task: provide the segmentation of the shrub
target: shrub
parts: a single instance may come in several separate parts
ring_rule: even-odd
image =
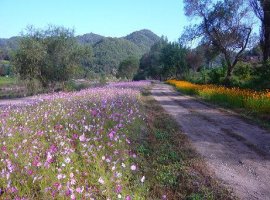
[[[217,67],[219,68],[214,68],[209,71],[208,73],[209,79],[209,83],[216,84],[220,84],[223,80],[225,76],[226,72],[226,68],[224,67]]]

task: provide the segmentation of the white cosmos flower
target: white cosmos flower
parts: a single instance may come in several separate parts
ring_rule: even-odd
[[[145,180],[145,176],[144,175],[141,179],[142,184]]]
[[[104,181],[102,177],[101,176],[98,180],[98,181],[100,184],[104,184]]]
[[[71,160],[68,156],[66,159],[65,157],[65,162],[68,163],[70,163]]]

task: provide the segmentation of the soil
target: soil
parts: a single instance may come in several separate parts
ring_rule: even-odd
[[[257,125],[242,118],[236,114],[234,114],[196,100],[192,97],[187,96],[175,91],[172,86],[160,83],[155,83],[151,91],[153,96],[170,115],[176,120],[184,134],[187,135],[196,151],[201,155],[209,169],[213,174],[216,179],[228,188],[233,190],[236,196],[242,199],[270,199],[270,133]]]

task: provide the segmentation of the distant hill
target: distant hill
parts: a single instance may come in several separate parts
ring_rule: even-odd
[[[104,38],[97,43],[93,46],[94,54],[94,62],[95,66],[98,70],[99,71],[104,71],[107,75],[107,73],[115,75],[117,69],[120,62],[130,56],[134,56],[139,58],[139,57],[143,55],[144,52],[135,44],[125,39],[121,38]]]
[[[7,61],[10,57],[10,52],[16,49],[17,47],[18,49],[20,37],[12,37],[8,39],[1,39],[0,37],[0,60],[6,59]]]
[[[150,47],[154,44],[160,40],[160,37],[155,34],[151,31],[146,29],[142,29],[144,30],[136,31],[124,37],[124,39],[128,40],[132,42],[138,46],[139,46],[141,50],[145,52],[150,50]]]
[[[18,47],[19,43],[19,41],[20,37],[16,36],[14,37],[12,37],[8,39],[1,39],[0,37],[0,48],[5,48],[16,49]]]
[[[149,30],[144,29],[144,30],[134,32],[124,37],[120,38],[109,38],[111,37],[105,38],[105,37],[93,45],[94,55],[94,64],[98,71],[104,71],[105,73],[109,73],[115,75],[117,69],[121,61],[125,59],[130,56],[134,56],[140,58],[144,54],[150,50],[151,46],[160,40],[160,37],[155,34]]]
[[[139,31],[136,31],[124,37],[118,38],[106,37],[93,33],[88,33],[83,35],[75,36],[78,42],[83,45],[85,44],[93,46],[94,58],[93,68],[98,72],[102,71],[115,75],[117,69],[120,62],[130,56],[140,57],[148,51],[149,51],[151,46],[161,38],[149,30],[144,29]],[[8,58],[10,54],[10,51],[15,50],[18,46],[20,37],[13,37],[8,39],[0,39],[0,60]]]
[[[79,43],[84,44],[88,44],[93,45],[95,44],[104,38],[106,37],[97,34],[91,33],[86,33],[88,34],[81,35],[76,37]]]

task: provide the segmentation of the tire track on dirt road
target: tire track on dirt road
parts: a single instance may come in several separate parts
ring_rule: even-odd
[[[152,91],[153,96],[169,114],[173,116],[180,126],[184,134],[188,136],[197,152],[201,154],[210,170],[214,173],[216,178],[223,184],[233,190],[236,195],[241,199],[270,199],[270,133],[256,125],[250,123],[231,113],[222,111],[218,109],[195,100],[193,98],[186,96],[174,91],[171,86],[163,84],[154,84]]]

